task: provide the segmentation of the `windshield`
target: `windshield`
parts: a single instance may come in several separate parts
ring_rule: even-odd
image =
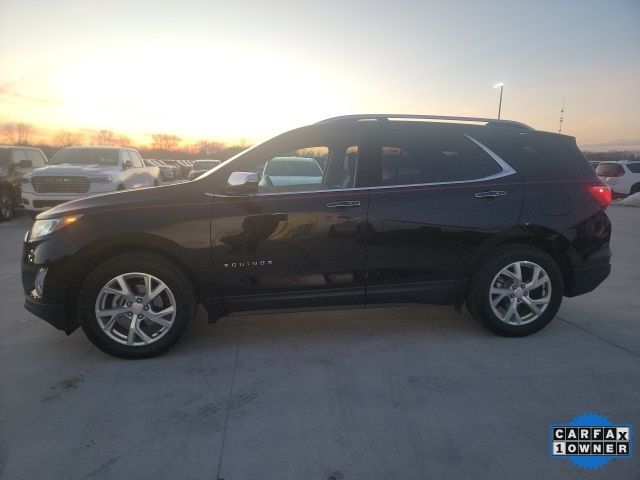
[[[213,168],[219,164],[220,162],[216,160],[198,160],[193,163],[193,167],[191,167],[195,170],[208,170]]]
[[[61,149],[53,156],[49,162],[50,165],[70,164],[71,165],[101,165],[118,166],[118,150],[112,149],[88,148],[81,149]]]
[[[315,160],[306,158],[276,158],[269,161],[264,171],[264,175],[275,176],[305,176],[322,177],[322,171]]]

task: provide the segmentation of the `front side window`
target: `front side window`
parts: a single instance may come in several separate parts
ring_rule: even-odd
[[[373,184],[387,186],[464,181],[482,179],[501,172],[502,167],[462,133],[438,132],[429,132],[421,128],[398,128],[391,127],[381,130],[381,156],[378,169],[374,169]]]
[[[640,162],[636,163],[629,163],[628,162],[627,167],[631,172],[636,173],[640,173]]]
[[[32,163],[33,168],[38,168],[46,166],[46,162],[44,156],[43,158],[43,154],[36,150],[27,150],[27,156],[28,158]]]
[[[279,193],[352,188],[356,185],[358,166],[358,154],[359,132],[320,129],[316,130],[291,132],[275,139],[231,162],[225,170],[220,170],[220,174],[228,176],[231,171],[255,171],[259,178],[258,193]]]
[[[12,155],[12,163],[17,164],[18,164],[23,161],[27,161],[27,156],[23,150],[15,150]]]
[[[137,168],[141,168],[143,167],[143,163],[141,158],[137,152],[133,151],[128,151],[130,157],[132,162],[133,167]]]

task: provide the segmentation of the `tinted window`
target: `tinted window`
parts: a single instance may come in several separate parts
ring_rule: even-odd
[[[614,163],[600,163],[596,169],[596,175],[603,177],[613,177],[620,176],[624,175],[624,170],[622,166],[618,164]]]
[[[107,165],[114,166],[118,165],[118,151],[114,149],[86,148],[76,148],[66,149],[59,150],[49,161],[50,165],[66,164],[77,165]]]
[[[640,162],[638,163],[629,163],[628,162],[627,167],[631,172],[636,173],[640,173]]]
[[[29,160],[31,160],[33,168],[38,168],[43,167],[47,164],[46,163],[45,159],[42,153],[36,150],[27,150],[26,153]]]
[[[270,158],[264,165],[257,170],[261,175],[259,186],[259,191],[294,191],[303,186],[310,186],[323,187],[324,173],[316,158],[321,159],[322,164],[326,164],[330,149],[326,146],[309,146]],[[313,188],[303,187],[308,190]]]
[[[499,173],[503,169],[479,147],[462,134],[440,132],[436,134],[421,128],[389,127],[382,130],[381,135],[382,153],[379,170],[374,173],[374,183],[381,185],[399,185],[446,182],[480,179]]]

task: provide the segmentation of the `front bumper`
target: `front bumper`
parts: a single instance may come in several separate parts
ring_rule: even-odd
[[[30,294],[25,294],[25,299],[24,306],[29,312],[42,319],[56,328],[63,331],[69,335],[77,328],[77,323],[67,315],[66,307],[64,304],[50,303],[35,297]]]

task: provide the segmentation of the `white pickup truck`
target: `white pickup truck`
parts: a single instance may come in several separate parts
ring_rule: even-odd
[[[97,194],[160,185],[160,174],[158,166],[145,166],[139,153],[134,149],[118,147],[67,147],[60,150],[51,158],[46,167],[34,169],[32,173],[23,177],[21,187],[23,208],[30,211],[41,211],[71,200]]]

